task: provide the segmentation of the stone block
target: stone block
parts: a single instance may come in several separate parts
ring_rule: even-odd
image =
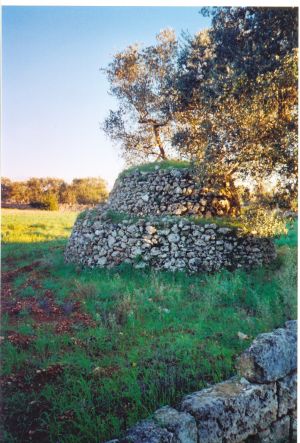
[[[277,382],[278,407],[278,414],[280,417],[287,414],[289,410],[295,410],[297,406],[297,373],[292,374],[287,376]]]
[[[173,434],[165,429],[161,428],[152,420],[143,420],[128,430],[124,438],[119,439],[119,443],[173,443]]]
[[[237,370],[240,375],[252,382],[261,383],[272,382],[284,377],[296,369],[297,365],[297,331],[293,328],[281,328],[269,333],[265,333],[261,334],[254,340],[252,344],[239,358],[237,366]]]
[[[290,320],[285,323],[285,328],[292,330],[297,332],[297,320]]]
[[[288,443],[290,440],[290,416],[286,416],[273,423],[270,428],[265,430],[250,438],[246,440],[246,443]]]
[[[197,428],[195,419],[190,414],[183,412],[179,412],[176,410],[167,406],[156,411],[154,415],[154,420],[162,427],[173,433],[174,437],[173,438],[172,443],[197,443]]]
[[[257,384],[251,384],[244,380],[232,379],[207,389],[192,394],[185,397],[181,405],[181,410],[187,412],[195,417],[198,429],[198,438],[201,443],[221,443],[225,442],[236,443],[243,441],[250,435],[254,435],[261,430],[262,426],[266,427],[276,420],[278,407],[276,395],[276,384],[263,385]]]
[[[296,443],[297,441],[297,411],[293,411],[291,415],[291,439],[292,443]]]

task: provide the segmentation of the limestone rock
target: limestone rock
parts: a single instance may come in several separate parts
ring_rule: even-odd
[[[293,412],[291,415],[291,425],[292,439],[292,443],[296,443],[297,441],[297,413],[298,412],[294,411]]]
[[[159,427],[154,421],[150,420],[145,420],[140,422],[136,425],[128,430],[125,437],[119,440],[120,443],[173,443],[173,434],[165,429]]]
[[[100,267],[104,266],[107,262],[107,258],[106,257],[102,257],[98,259],[97,263]]]
[[[256,433],[260,430],[261,422],[267,427],[276,419],[277,409],[276,388],[275,384],[263,385],[251,384],[244,381],[231,380],[218,384],[213,387],[189,395],[184,398],[180,409],[187,412],[195,417],[198,428],[198,435],[200,443],[223,443],[224,441],[232,443],[237,443]]]
[[[247,443],[286,443],[290,441],[290,416],[286,416],[281,419],[273,423],[270,428],[263,431],[254,436],[247,439]]]
[[[285,377],[277,382],[278,402],[278,414],[280,417],[287,414],[289,410],[295,410],[297,406],[297,373],[295,373]]]
[[[115,237],[111,235],[108,237],[108,246],[111,247],[113,246],[116,241]]]
[[[139,256],[142,255],[142,251],[143,252],[141,248],[137,247],[133,248],[132,249],[132,254],[135,258],[135,256]]]
[[[218,231],[218,232],[222,234],[226,234],[230,232],[231,230],[230,228],[222,227],[223,228],[219,228]]]
[[[149,194],[145,194],[141,196],[141,198],[144,202],[148,202],[149,200]]]
[[[180,236],[177,234],[171,233],[170,235],[169,233],[168,239],[170,242],[171,243],[178,243],[180,240]]]
[[[297,331],[297,320],[290,320],[285,323],[285,328],[289,329],[290,330],[298,332]]]
[[[263,383],[277,380],[284,377],[296,369],[297,365],[297,334],[295,329],[290,328],[278,329],[271,333],[260,334],[254,341],[250,347],[240,356],[237,366],[238,373],[252,382]]]
[[[150,235],[151,235],[157,232],[157,229],[153,226],[146,226],[146,232]]]
[[[165,428],[174,434],[172,442],[175,443],[197,443],[197,428],[195,419],[191,415],[184,412],[179,412],[176,410],[167,406],[156,411],[154,415],[154,419],[160,426]]]

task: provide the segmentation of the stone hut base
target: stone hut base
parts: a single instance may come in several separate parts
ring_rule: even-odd
[[[167,216],[159,218],[132,220],[134,219],[125,219],[119,222],[113,222],[109,217],[109,212],[102,212],[91,210],[78,218],[75,224],[65,252],[66,261],[80,264],[90,267],[105,267],[110,268],[125,263],[131,264],[137,268],[143,268],[147,266],[160,270],[184,270],[189,272],[216,271],[225,268],[232,270],[240,267],[249,268],[271,262],[276,256],[275,248],[272,240],[267,238],[260,238],[249,235],[247,236],[237,229],[223,226],[219,226],[213,223],[205,223],[198,224],[189,219]]]

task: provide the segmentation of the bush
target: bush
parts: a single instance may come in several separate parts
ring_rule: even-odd
[[[54,194],[47,194],[39,201],[35,201],[30,203],[31,207],[38,209],[42,209],[46,210],[55,211],[59,209],[59,205],[57,196]]]
[[[288,232],[286,225],[286,221],[274,210],[268,210],[258,207],[251,207],[244,212],[240,217],[241,226],[244,231],[262,237],[272,237],[279,236]]]
[[[55,211],[59,209],[59,205],[57,196],[54,194],[49,194],[44,197],[45,208],[46,210]]]

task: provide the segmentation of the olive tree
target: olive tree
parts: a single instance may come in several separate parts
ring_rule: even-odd
[[[174,31],[167,29],[159,33],[156,37],[156,44],[142,48],[137,45],[132,45],[122,51],[115,54],[113,60],[104,71],[105,71],[110,84],[110,92],[117,99],[119,107],[115,110],[111,110],[103,126],[104,131],[116,142],[120,144],[123,154],[129,163],[143,161],[147,159],[166,159],[174,153],[170,142],[174,132],[175,108],[177,97],[177,92],[174,86],[177,68],[177,57],[178,45]]]

